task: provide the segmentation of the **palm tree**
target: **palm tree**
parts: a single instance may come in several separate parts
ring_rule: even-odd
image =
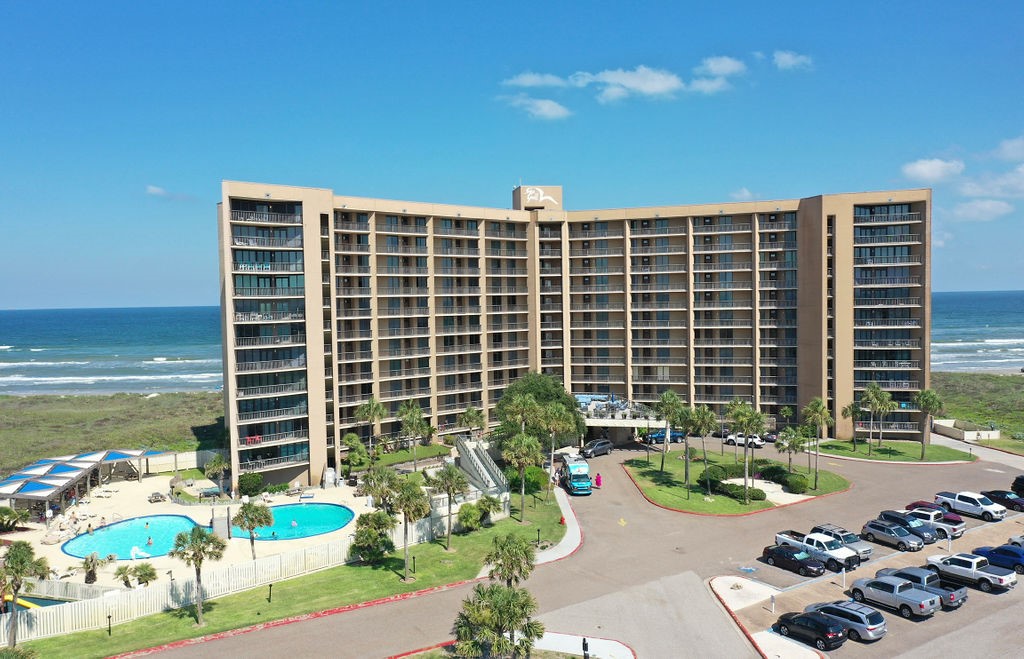
[[[398,414],[401,424],[403,434],[410,438],[414,467],[413,472],[418,471],[418,466],[416,456],[416,445],[421,437],[426,434],[428,425],[423,418],[423,410],[417,402],[411,399],[406,399],[399,408]]]
[[[352,470],[356,463],[361,465],[368,460],[369,456],[365,446],[359,436],[352,432],[348,432],[343,435],[341,443],[347,450],[346,462],[347,466],[347,473],[346,478],[351,478]]]
[[[745,435],[744,446],[744,503],[749,503],[748,491],[749,487],[749,464],[750,442],[749,438],[753,435],[760,435],[764,433],[766,422],[766,417],[762,412],[755,410],[748,404],[744,404],[737,408],[735,412],[737,423],[740,429]]]
[[[16,509],[5,506],[0,506],[0,532],[7,532],[14,531],[18,525],[27,521],[31,515],[28,509]]]
[[[794,411],[791,406],[786,405],[779,409],[778,413],[785,421],[787,426],[789,424],[789,419],[794,416]]]
[[[886,391],[880,400],[877,404],[876,411],[879,421],[879,435],[878,446],[881,447],[883,442],[884,424],[884,419],[890,414],[898,409],[898,403],[892,397],[890,393]]]
[[[503,509],[503,505],[501,501],[495,497],[487,495],[479,499],[476,504],[482,517],[482,521],[488,526],[492,525],[491,515]]]
[[[814,425],[817,429],[818,435],[818,439],[815,445],[814,484],[814,489],[818,490],[818,462],[820,454],[820,445],[825,437],[825,430],[829,427],[833,425],[834,421],[828,409],[827,405],[821,397],[815,397],[804,408],[802,412],[806,422]]]
[[[156,571],[152,564],[144,562],[136,565],[133,571],[136,581],[140,584],[146,586],[153,581],[157,580],[158,576]]]
[[[447,497],[448,502],[447,511],[447,523],[446,550],[450,551],[450,543],[452,528],[452,507],[455,497],[468,491],[469,485],[467,478],[461,469],[452,464],[447,464],[426,479],[427,485],[438,492],[443,492]]]
[[[218,453],[213,456],[206,464],[204,468],[204,475],[212,480],[216,479],[219,493],[223,493],[222,480],[223,474],[230,469],[230,466],[222,455]]]
[[[776,448],[779,453],[788,453],[788,471],[792,473],[792,465],[793,455],[804,450],[806,443],[803,436],[798,429],[792,426],[786,426],[780,434],[776,441]]]
[[[395,471],[385,465],[373,465],[363,477],[357,489],[357,495],[372,497],[375,507],[391,513],[392,509],[391,501],[398,486],[399,476]]]
[[[256,561],[255,543],[256,529],[262,527],[268,527],[274,524],[273,514],[269,506],[251,501],[243,504],[231,521],[232,524],[246,531],[249,535],[252,558]]]
[[[868,455],[872,456],[872,443],[874,427],[879,404],[884,398],[887,393],[883,391],[876,381],[871,381],[860,395],[860,404],[862,408],[866,408],[869,412],[868,445]]]
[[[515,394],[511,397],[503,408],[506,418],[501,420],[516,423],[520,428],[520,433],[525,433],[526,424],[527,420],[536,416],[540,408],[540,405],[532,394],[527,393],[525,394]]]
[[[454,629],[457,641],[455,647],[457,656],[528,657],[535,641],[544,635],[544,625],[533,618],[538,609],[536,601],[526,589],[511,588],[497,584],[476,584],[470,597],[465,600],[454,624]]]
[[[503,581],[507,587],[511,588],[529,577],[534,568],[535,558],[535,546],[523,537],[512,533],[502,536],[496,536],[493,540],[492,550],[484,558],[485,564],[490,565],[489,579]]]
[[[371,463],[372,463],[374,454],[373,449],[373,437],[377,430],[377,423],[388,416],[389,412],[388,408],[374,397],[372,395],[367,401],[356,408],[355,413],[356,419],[370,424],[370,445],[369,449]]]
[[[731,402],[727,404],[725,411],[725,417],[733,421],[735,426],[739,418],[747,409],[751,408],[749,404],[735,397]],[[734,458],[738,461],[738,442],[734,446]],[[724,454],[724,437],[723,439],[723,456]]]
[[[22,591],[29,592],[32,586],[25,580],[29,578],[45,579],[49,574],[50,570],[49,565],[45,557],[36,558],[32,545],[25,541],[14,541],[9,547],[6,554],[0,564],[0,595],[9,592],[11,596],[10,619],[8,634],[8,647],[13,648],[16,644],[16,639],[18,607],[16,603]]]
[[[671,430],[673,426],[678,424],[682,410],[684,409],[683,402],[675,392],[671,390],[666,390],[660,395],[659,399],[655,404],[655,408],[657,412],[665,421],[665,433],[664,446],[661,458],[660,472],[664,472],[665,464],[665,457],[670,445],[671,439]]]
[[[701,440],[704,460],[704,472],[707,476],[707,492],[710,497],[710,476],[707,471],[708,467],[708,462],[706,444],[707,435],[714,431],[718,424],[716,416],[713,411],[705,404],[703,404],[689,411],[688,418],[689,430],[701,436]]]
[[[943,410],[944,404],[936,392],[930,389],[926,389],[917,393],[913,399],[914,404],[925,414],[926,422],[922,431],[921,460],[925,460],[926,448],[930,443],[930,438],[933,416],[939,413]]]
[[[852,441],[853,451],[855,454],[857,445],[856,441],[857,423],[858,419],[863,415],[863,410],[857,401],[852,401],[842,408],[841,414],[844,419],[852,419],[853,423]]]
[[[525,471],[527,467],[540,464],[543,460],[542,450],[540,444],[536,438],[524,433],[519,433],[506,442],[502,452],[502,456],[506,463],[519,471],[521,495],[521,523],[525,523]]]
[[[402,479],[395,495],[395,509],[403,515],[404,552],[404,571],[403,582],[409,582],[408,570],[409,566],[409,546],[408,533],[410,521],[420,520],[430,514],[431,506],[427,496],[418,484],[408,479]]]
[[[576,427],[575,420],[570,412],[558,402],[550,402],[541,408],[540,425],[548,432],[550,439],[550,471],[549,476],[550,480],[554,480],[554,463],[555,437],[559,434],[563,435],[574,431]]]
[[[204,626],[203,613],[203,593],[201,577],[202,564],[207,560],[220,560],[223,556],[226,546],[226,542],[218,536],[200,526],[192,527],[190,532],[180,532],[175,538],[174,545],[168,555],[181,560],[195,569],[196,581],[196,603],[197,623],[200,627]]]
[[[84,580],[86,584],[91,584],[96,582],[98,569],[99,569],[107,564],[107,560],[100,557],[97,552],[93,552],[83,559],[82,567],[85,572]]]
[[[469,428],[472,434],[473,428],[481,428],[481,433],[486,423],[486,421],[483,414],[480,409],[473,407],[469,407],[457,417],[457,423],[461,426]]]
[[[116,569],[114,573],[114,578],[119,579],[123,582],[126,588],[131,588],[131,580],[134,576],[134,566],[123,564]]]

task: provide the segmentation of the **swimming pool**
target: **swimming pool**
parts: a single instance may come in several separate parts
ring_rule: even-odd
[[[62,549],[65,553],[78,558],[84,558],[95,551],[102,559],[112,554],[117,556],[118,560],[128,560],[133,558],[133,549],[136,558],[164,556],[173,548],[175,536],[180,532],[189,531],[198,524],[192,519],[181,515],[156,515],[129,519],[98,528],[91,534],[86,533],[73,538],[62,545]],[[153,544],[147,543],[150,538]]]
[[[351,522],[355,513],[348,507],[336,504],[314,503],[298,503],[270,507],[274,518],[274,525],[256,528],[257,541],[287,540],[310,537],[339,530]],[[237,526],[232,526],[232,538],[249,540],[249,533]]]

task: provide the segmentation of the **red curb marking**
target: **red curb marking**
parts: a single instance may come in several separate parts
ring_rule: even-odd
[[[456,641],[454,640],[449,640],[430,646],[406,652],[388,657],[387,659],[402,659],[417,654],[441,648],[455,645]]]
[[[928,462],[914,461],[887,461],[849,456],[844,456],[831,453],[823,453],[820,455],[838,459],[865,463],[920,467],[923,466],[944,466],[974,464],[982,459],[975,455],[972,460],[966,461],[961,460],[936,462],[932,461]]]
[[[649,498],[634,478],[624,463],[620,463],[623,469],[643,498],[653,505],[666,510],[679,513],[697,516],[718,517],[725,517],[729,518],[755,515],[772,511],[787,507],[806,503],[831,496],[845,493],[850,491],[855,485],[851,482],[848,487],[842,490],[820,495],[816,495],[804,500],[778,505],[774,505],[769,508],[741,513],[707,513],[692,511],[688,511],[670,507],[656,502]]]
[[[128,659],[205,642],[219,640],[249,633],[361,609],[404,600],[456,588],[467,584],[486,579],[488,577],[480,577],[472,579],[465,580],[369,601],[290,617],[268,622],[173,642],[158,646],[131,651],[109,657],[109,659]],[[583,531],[570,501],[566,501],[580,531],[580,542],[568,555],[542,564],[554,563],[574,555],[583,544]],[[415,651],[413,653],[438,648],[444,644]],[[395,657],[404,657],[411,653],[407,653]]]
[[[449,646],[455,645],[456,641],[450,640],[427,647],[426,647],[387,657],[387,659],[402,659],[417,654]],[[570,634],[563,632],[551,632],[572,636],[578,636],[584,638],[614,642],[619,644],[628,649],[634,658],[637,659],[636,651],[629,645],[619,640],[587,635],[574,634]],[[546,629],[545,631],[552,631]]]

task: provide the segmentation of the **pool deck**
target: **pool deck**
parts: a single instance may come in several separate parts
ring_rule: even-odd
[[[86,508],[92,516],[88,519],[96,529],[102,517],[112,524],[115,513],[126,519],[151,515],[185,515],[204,527],[210,523],[211,509],[215,509],[218,517],[226,515],[229,507],[233,516],[242,502],[237,501],[230,506],[182,505],[171,502],[149,503],[148,496],[154,492],[168,493],[170,476],[143,476],[142,482],[134,481],[115,482],[96,489],[110,491],[110,497],[90,496]],[[64,543],[46,545],[41,542],[48,532],[45,524],[32,522],[25,525],[29,530],[5,535],[5,539],[30,541],[37,555],[47,558],[51,568],[63,574],[70,568],[78,567],[78,573],[64,580],[84,583],[84,571],[80,569],[82,560],[64,553],[61,548]],[[366,498],[356,496],[354,487],[343,485],[337,488],[306,490],[314,495],[310,498],[277,494],[271,497],[270,506],[300,503],[329,503],[346,505],[357,515],[369,511]],[[354,521],[341,530],[301,539],[256,542],[257,556],[266,556],[325,543],[333,539],[346,536],[354,531]],[[248,537],[231,539],[222,560],[206,565],[216,568],[252,561]],[[162,581],[169,570],[181,574],[191,570],[182,561],[165,556],[138,559],[152,564]],[[120,564],[129,564],[133,561],[118,561],[99,569],[96,584],[123,588],[123,582],[114,579],[113,574]],[[194,492],[216,486],[213,482],[198,479],[189,491]]]

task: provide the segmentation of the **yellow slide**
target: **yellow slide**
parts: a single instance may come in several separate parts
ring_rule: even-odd
[[[33,603],[20,598],[16,601],[18,605],[26,609],[39,608],[39,605]],[[10,602],[13,598],[9,595],[4,595],[4,601]]]

